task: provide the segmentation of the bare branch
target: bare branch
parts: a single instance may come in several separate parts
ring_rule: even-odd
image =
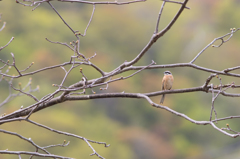
[[[122,5],[134,3],[140,2],[144,2],[147,0],[136,0],[125,2],[115,2],[117,1],[113,2],[93,2],[81,0],[59,0],[57,1],[66,2],[76,2],[81,3],[94,5],[99,4],[109,4]]]
[[[197,56],[189,63],[193,63],[206,49],[210,46],[215,47],[219,47],[224,43],[230,40],[230,39],[233,35],[233,33],[237,32],[240,28],[236,29],[232,29],[231,32],[232,33],[229,33],[220,37],[216,38],[210,43],[202,50],[197,54]],[[221,44],[217,45],[219,46],[213,45],[216,41],[220,40],[221,42]],[[223,39],[226,37],[228,36],[230,37],[226,40]]]
[[[74,137],[78,139],[80,139],[84,141],[90,146],[91,146],[92,149],[94,153],[96,153],[96,154],[99,158],[100,157],[99,153],[98,155],[96,152],[92,147],[89,142],[92,142],[92,140],[89,140],[83,137],[73,134],[57,130],[51,128],[41,124],[35,122],[28,119],[26,121],[33,124],[43,128],[59,134],[62,134],[68,136]],[[102,144],[106,146],[104,147],[109,147],[105,145],[107,145],[107,144],[103,142],[99,142],[95,141],[92,143]]]
[[[59,156],[57,155],[47,154],[43,154],[36,152],[21,151],[10,151],[0,150],[0,154],[7,154],[14,155],[18,155],[18,156],[22,154],[29,155],[37,156],[42,157],[47,157],[52,158],[56,159],[54,158],[67,159],[71,159],[73,158]]]
[[[6,47],[13,41],[14,37],[13,36],[10,40],[5,46],[1,47],[0,46],[0,51]],[[0,29],[0,31],[1,31],[1,30]]]
[[[227,73],[231,71],[233,71],[239,69],[240,69],[240,66],[236,66],[236,67],[224,69],[223,72]]]
[[[93,9],[92,14],[86,28],[83,35],[81,34],[79,35],[86,36],[86,33],[89,26],[92,20],[95,10],[95,4],[93,4]]]
[[[26,141],[35,147],[43,151],[48,154],[51,154],[46,150],[44,149],[46,148],[43,148],[34,143],[31,139],[28,139],[14,132],[12,132],[0,129],[0,132],[11,135],[19,137],[21,139]]]
[[[49,1],[47,1],[48,3],[51,7],[57,14],[64,23],[72,32],[74,34],[77,32],[75,31],[74,31],[62,17],[54,7]]]
[[[179,4],[184,4],[181,2],[173,1],[167,0],[163,0],[161,1],[167,2]],[[191,9],[189,7],[185,7],[187,9]]]
[[[18,89],[12,86],[14,85],[10,84],[11,87],[15,90],[21,92],[21,93],[26,95],[32,98],[37,102],[39,101],[36,97],[29,93],[25,92],[24,92],[20,89]]]
[[[35,103],[21,108],[7,115],[4,113],[0,118],[0,125],[12,122],[21,121],[25,121],[39,127],[55,133],[73,137],[84,141],[91,149],[93,153],[89,155],[95,155],[99,158],[104,159],[99,155],[91,144],[94,143],[103,145],[106,147],[110,146],[103,142],[93,141],[81,136],[57,130],[28,119],[34,113],[51,106],[68,101],[77,101],[107,98],[131,98],[142,99],[147,102],[153,107],[165,110],[173,114],[198,125],[211,125],[213,128],[226,135],[234,138],[240,136],[239,132],[231,129],[227,123],[227,128],[220,128],[215,124],[219,121],[240,118],[240,116],[231,116],[217,119],[217,112],[215,109],[215,102],[220,94],[227,97],[240,97],[240,93],[227,93],[228,88],[235,88],[239,89],[240,85],[230,84],[223,84],[219,75],[229,76],[239,78],[240,74],[236,73],[228,73],[240,68],[240,66],[236,66],[231,68],[227,68],[221,71],[203,67],[193,64],[200,55],[210,46],[215,47],[219,47],[232,38],[233,34],[239,30],[234,28],[227,34],[220,37],[216,38],[196,55],[191,62],[185,63],[177,63],[166,65],[156,65],[153,60],[149,65],[141,66],[134,66],[149,50],[158,39],[165,35],[177,21],[184,10],[190,8],[186,6],[189,0],[180,2],[169,0],[163,0],[156,20],[157,22],[152,36],[148,42],[143,48],[134,58],[124,62],[109,72],[105,72],[98,66],[89,61],[97,56],[96,52],[92,57],[85,57],[84,52],[80,51],[80,38],[86,36],[88,29],[92,23],[96,5],[120,5],[131,4],[141,2],[146,2],[146,0],[130,0],[126,2],[110,1],[95,2],[82,0],[57,0],[60,2],[74,2],[88,5],[92,5],[92,12],[83,34],[74,30],[52,4],[52,0],[22,0],[22,2],[16,1],[18,3],[25,6],[35,7],[31,10],[34,10],[42,4],[46,2],[62,21],[71,31],[74,35],[76,39],[68,44],[63,42],[53,41],[46,38],[48,42],[65,46],[72,50],[68,61],[61,64],[45,67],[31,72],[27,72],[29,68],[33,65],[33,61],[29,66],[22,70],[17,67],[15,58],[13,52],[11,55],[13,60],[12,64],[7,61],[0,59],[3,64],[0,69],[0,81],[7,82],[9,90],[9,95],[0,105],[1,106],[17,96],[26,95],[34,99]],[[107,86],[104,88],[100,88],[100,90],[105,90],[110,87],[109,83],[117,82],[126,79],[131,78],[144,70],[152,69],[171,68],[180,68],[182,67],[188,67],[210,73],[201,86],[189,88],[142,93],[127,93],[123,92],[119,93],[112,92],[104,93],[96,93],[93,89],[96,87]],[[183,113],[178,112],[166,106],[160,105],[152,101],[151,97],[158,96],[164,94],[190,93],[191,92],[204,92],[212,94],[211,113],[210,118],[206,117],[208,121],[198,121],[190,117]],[[55,90],[51,93],[47,93],[39,100],[30,93],[39,89],[39,87],[33,90],[31,86],[31,78],[23,89],[20,83],[18,89],[13,86],[14,79],[29,76],[55,68],[62,68],[66,72],[64,76],[58,84],[53,84]],[[28,139],[14,132],[5,131],[0,129],[0,132],[16,136],[23,140],[28,142],[34,147],[36,152],[0,150],[0,154],[8,154],[17,155],[20,159],[22,154],[29,155],[31,159],[35,156],[54,158],[69,158],[51,154],[45,149],[59,146],[64,147],[70,144],[65,141],[61,144],[51,145],[41,147],[34,143],[30,138]],[[86,65],[91,67],[101,74],[92,79],[80,67],[80,72],[82,75],[82,79],[75,83],[67,85],[66,82],[71,72],[81,65]],[[181,6],[177,13],[163,29],[159,32],[160,21],[166,2],[175,3]],[[18,76],[10,75],[9,71],[12,65],[18,73]],[[220,82],[216,85],[210,83],[215,76]],[[125,76],[120,74],[133,70],[135,71],[129,75]],[[13,37],[6,45],[0,48],[0,51],[12,42]],[[87,90],[92,90],[92,94],[86,94]],[[212,119],[213,111],[215,114],[215,120]],[[213,45],[217,41],[221,43],[218,45]],[[4,23],[0,31],[4,28],[6,23]],[[11,93],[14,90],[18,92],[15,94]],[[44,153],[38,153],[40,149]],[[24,90],[29,87],[29,91]]]
[[[48,38],[44,38],[51,43],[59,44],[62,45],[66,46],[72,50],[73,52],[74,50],[74,49],[66,43],[56,42],[54,42],[48,39]]]
[[[70,141],[67,142],[67,144],[65,139],[64,142],[61,144],[51,145],[43,147],[45,149],[53,147],[65,147],[69,145],[70,143]]]
[[[165,0],[162,4],[161,9],[160,9],[158,17],[157,22],[156,28],[154,33],[156,33],[154,34],[158,33],[158,31],[160,20],[162,13],[165,3]]]
[[[179,17],[183,11],[188,1],[189,0],[185,0],[182,5],[181,7],[175,16],[172,20],[163,30],[158,33],[153,35],[148,43],[143,49],[133,60],[129,62],[125,62],[112,72],[115,72],[117,70],[121,70],[126,67],[134,64],[138,62],[141,58],[150,48],[154,43],[168,31],[170,30],[170,29]]]

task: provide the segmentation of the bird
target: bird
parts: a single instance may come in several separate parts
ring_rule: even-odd
[[[164,76],[162,80],[162,90],[170,90],[172,87],[174,79],[172,73],[169,71],[165,71],[164,74]],[[161,100],[160,99],[160,104],[163,104],[165,96],[165,94],[163,94]]]

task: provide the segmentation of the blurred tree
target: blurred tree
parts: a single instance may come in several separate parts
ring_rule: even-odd
[[[158,1],[135,0],[127,1],[111,1],[107,2],[97,1],[65,0],[56,1],[50,0],[36,1],[16,0],[17,4],[10,1],[2,1],[0,6],[1,18],[8,21],[1,23],[0,29],[0,64],[0,101],[0,126],[0,158],[12,158],[29,156],[51,158],[89,158],[89,154],[94,155],[90,158],[122,158],[126,159],[165,158],[218,158],[235,151],[240,147],[235,140],[231,140],[222,134],[235,138],[239,136],[239,127],[236,121],[239,117],[238,98],[227,99],[226,97],[239,97],[238,91],[239,65],[238,59],[239,39],[233,37],[240,28],[231,28],[230,33],[226,33],[226,29],[234,25],[239,25],[237,8],[240,4],[236,1],[208,1],[194,2]],[[162,75],[159,71],[164,72],[166,68],[170,68],[175,80],[173,90],[165,90],[159,91],[161,87]],[[170,107],[159,105],[160,99],[159,95],[168,94],[164,103]],[[34,11],[31,15],[28,9],[20,5],[31,7]],[[217,156],[215,151],[207,151],[218,147]],[[194,8],[190,15],[189,7]],[[224,36],[213,39],[219,34]],[[85,141],[79,143],[78,139]],[[213,128],[221,133],[216,133]],[[197,125],[209,125],[203,127]],[[221,46],[220,50],[215,48]],[[60,146],[66,148],[56,148]]]

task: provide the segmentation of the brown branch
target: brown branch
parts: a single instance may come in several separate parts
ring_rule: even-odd
[[[148,43],[136,57],[129,62],[125,62],[111,72],[106,73],[96,66],[89,62],[90,58],[86,58],[79,52],[80,44],[79,32],[78,35],[67,23],[50,2],[50,0],[44,0],[36,2],[28,0],[30,6],[37,5],[33,10],[43,2],[47,2],[69,29],[73,32],[77,39],[77,41],[71,44],[73,48],[65,43],[55,42],[51,42],[67,46],[75,53],[71,58],[70,62],[58,65],[48,67],[32,72],[24,74],[21,74],[15,64],[15,59],[13,53],[13,65],[20,75],[16,76],[11,76],[0,72],[0,74],[7,77],[18,78],[24,76],[31,75],[39,72],[58,67],[62,67],[66,73],[60,85],[54,85],[59,87],[56,91],[43,97],[41,100],[30,106],[24,109],[21,109],[6,116],[0,117],[0,124],[19,120],[24,120],[36,125],[55,132],[58,133],[68,135],[69,133],[59,131],[34,122],[29,120],[28,119],[31,114],[43,109],[66,101],[95,99],[104,98],[141,98],[146,100],[154,107],[166,110],[191,122],[200,125],[211,125],[212,127],[226,135],[233,137],[237,137],[240,135],[236,131],[232,131],[228,125],[228,130],[237,134],[231,134],[217,127],[214,122],[218,121],[214,107],[214,102],[220,94],[232,97],[239,97],[239,94],[226,93],[225,91],[229,88],[234,87],[232,88],[240,87],[233,84],[229,85],[223,85],[220,79],[220,85],[216,86],[210,85],[209,84],[213,77],[217,74],[236,77],[240,77],[240,74],[228,73],[230,71],[240,68],[239,66],[219,71],[206,68],[193,64],[194,61],[211,45],[214,47],[219,47],[224,43],[230,40],[234,33],[240,29],[232,29],[231,32],[221,37],[215,39],[198,53],[192,61],[188,63],[173,64],[167,65],[161,65],[151,66],[153,65],[133,67],[132,65],[138,62],[159,38],[165,35],[169,31],[181,14],[186,7],[188,0],[184,0],[184,2],[177,2],[168,0],[164,0],[160,9],[154,34],[152,36]],[[172,67],[190,67],[207,72],[215,73],[208,77],[203,86],[183,89],[161,91],[146,93],[108,93],[72,96],[77,93],[70,93],[75,91],[82,90],[85,94],[85,89],[104,85],[108,85],[110,82],[114,82],[132,77],[136,74],[145,69],[166,68],[170,68]],[[197,121],[183,114],[164,106],[154,103],[149,97],[165,94],[195,92],[197,91],[208,92],[212,92],[212,103],[210,121]],[[82,73],[84,77],[85,81],[80,81],[67,88],[62,85],[64,83],[68,75],[73,69],[82,64],[92,66],[103,76],[95,79],[87,80],[86,76]],[[165,2],[177,3],[181,5],[181,7],[175,16],[167,26],[162,31],[158,32],[158,29],[162,12],[164,8]],[[58,0],[62,2],[75,2],[93,5],[93,11],[85,30],[83,36],[85,36],[94,14],[96,4],[113,4],[120,5],[147,1],[145,0],[139,0],[124,2],[93,2],[78,0]],[[114,76],[130,70],[139,70],[134,73],[126,77],[122,77],[113,79],[111,78]],[[77,136],[79,138],[85,141],[93,151],[92,155],[96,155],[100,158],[104,158],[95,151],[86,138]],[[71,68],[67,71],[63,66],[71,64]],[[215,120],[212,120],[212,111],[215,111]],[[221,43],[218,45],[213,45],[218,39]],[[62,95],[55,97],[56,94],[62,92]],[[19,118],[22,116],[28,116],[25,118]],[[228,117],[221,119],[225,121]],[[225,41],[224,38],[228,36],[229,36]],[[109,77],[111,80],[106,81]],[[5,63],[4,67],[8,64]],[[69,135],[74,136],[74,134]],[[215,93],[217,93],[215,97]]]
[[[213,120],[211,121],[213,122],[220,121],[229,119],[233,119],[240,118],[240,116],[230,116],[226,117],[220,118]]]
[[[50,145],[43,147],[45,149],[53,147],[65,147],[69,145],[70,143],[70,141],[67,142],[67,144],[65,139],[64,142],[62,144]]]
[[[180,4],[182,5],[184,3],[180,2],[167,0],[163,0],[161,1],[173,3]],[[191,9],[189,7],[185,7],[187,9]]]
[[[224,43],[230,40],[230,39],[233,35],[233,33],[238,32],[236,31],[240,30],[240,28],[236,29],[232,29],[231,32],[224,35],[220,37],[216,38],[203,49],[200,51],[190,63],[191,63],[195,62],[198,57],[209,47],[211,46],[214,47],[219,47]],[[221,40],[221,42],[218,46],[214,45],[213,45],[216,41],[220,40]],[[226,37],[228,36],[230,37],[226,40],[223,39]]]
[[[72,50],[73,52],[74,50],[74,49],[66,43],[56,42],[52,41],[47,38],[44,38],[51,43],[58,44],[66,46]]]
[[[223,72],[227,73],[231,71],[233,71],[239,69],[240,69],[240,66],[235,66],[237,67],[228,68],[223,70]]]
[[[1,73],[0,71],[0,75],[2,75],[6,77],[15,78],[19,78],[25,76],[34,75],[34,74],[42,72],[48,70],[61,67],[64,66],[73,64],[72,60],[71,62],[67,62],[57,65],[50,66],[42,68],[38,70],[23,74],[16,76],[12,76],[5,73]],[[98,67],[92,63],[90,62],[82,62],[76,61],[75,64],[84,65],[92,66],[93,68],[103,75],[105,74],[104,71],[103,71]]]
[[[86,37],[86,33],[89,26],[93,18],[93,17],[95,10],[95,4],[93,4],[93,10],[89,21],[83,35],[81,33],[80,35],[84,37],[85,35]]]
[[[47,150],[44,149],[46,148],[43,148],[34,143],[31,139],[26,138],[14,132],[12,132],[0,129],[0,132],[11,135],[19,137],[21,139],[26,141],[35,147],[45,152],[45,153],[50,154]]]
[[[0,51],[9,45],[14,39],[14,37],[12,37],[8,43],[4,46],[0,47]]]
[[[133,60],[129,62],[125,62],[118,67],[118,68],[113,71],[114,73],[117,70],[121,70],[126,67],[129,66],[130,66],[138,62],[141,58],[151,47],[154,43],[168,31],[170,30],[170,29],[179,17],[183,11],[188,1],[189,0],[185,0],[181,7],[175,16],[172,20],[163,30],[158,33],[153,35],[146,46],[143,49]],[[161,7],[160,11],[162,9]]]
[[[17,71],[20,77],[21,76],[22,76],[21,72],[19,70],[16,65],[15,60],[14,54],[12,52],[11,55],[13,59],[13,61],[12,65]]]
[[[240,74],[229,73],[222,71],[220,71],[216,70],[203,67],[199,66],[195,64],[187,63],[174,63],[176,64],[160,65],[156,65],[148,67],[147,69],[151,69],[168,68],[185,67],[189,67],[206,72],[214,73],[219,75],[223,75],[235,77],[240,77]],[[133,66],[125,68],[119,72],[115,73],[116,74],[117,74],[131,70],[138,70],[144,67],[145,66]]]
[[[144,2],[147,0],[137,0],[125,2],[115,2],[117,1],[113,2],[93,2],[81,0],[59,0],[57,1],[64,2],[76,2],[81,3],[94,5],[99,4],[108,4],[121,5],[135,3],[140,2]]]
[[[224,134],[234,138],[239,136],[239,134],[230,134],[217,127],[216,126],[213,122],[214,121],[197,121],[193,119],[192,119],[186,115],[178,112],[168,107],[157,104],[153,102],[152,101],[149,97],[143,94],[138,93],[133,95],[129,94],[121,93],[126,96],[131,95],[128,97],[142,98],[146,99],[152,106],[158,108],[163,109],[174,114],[183,118],[195,124],[200,125],[211,125],[216,129]],[[51,128],[49,128],[40,124],[38,124],[32,121],[28,120],[26,121],[30,121],[29,122],[39,126],[61,134],[62,133],[61,131],[57,131]],[[3,123],[19,120],[26,120],[23,118],[15,118],[17,119],[13,119],[5,120],[5,122]],[[76,100],[74,99],[78,98],[83,96],[79,96],[77,97],[71,96],[66,98],[71,98],[71,100]],[[76,137],[77,135],[72,134],[70,135],[69,133],[65,133],[63,134],[71,136]],[[88,95],[87,99],[92,99],[94,98],[90,98],[92,97]],[[121,97],[117,93],[115,97]],[[0,121],[0,125],[1,123],[3,121]],[[93,95],[96,96],[100,96],[98,95]],[[222,120],[224,119],[220,119],[218,120]],[[225,118],[224,120],[226,120]],[[78,136],[77,138],[79,138]],[[82,138],[81,136],[80,138]]]
[[[100,156],[94,149],[89,142],[91,142],[93,141],[80,136],[66,132],[61,131],[57,130],[54,129],[41,124],[35,122],[27,119],[26,121],[30,123],[43,128],[51,131],[52,132],[53,132],[64,135],[73,137],[79,139],[80,139],[86,142],[93,151],[93,153],[97,156],[101,158],[104,158]],[[106,147],[110,146],[108,145],[104,142],[99,142],[95,141],[93,143],[106,145],[104,146]]]
[[[72,32],[74,35],[76,33],[68,24],[62,17],[54,7],[48,0],[47,2],[56,13],[64,23]]]
[[[0,117],[0,121],[3,120],[10,119],[22,116],[26,116],[27,115],[32,111],[32,107],[34,107],[39,104],[39,107],[33,112],[36,112],[45,108],[67,101],[82,100],[86,100],[104,98],[142,98],[142,95],[150,97],[156,96],[164,94],[173,94],[180,93],[197,92],[201,91],[203,92],[207,92],[206,88],[205,88],[202,86],[198,87],[183,89],[168,90],[155,92],[140,94],[141,93],[111,93],[93,94],[89,95],[73,96],[68,96],[60,97],[62,96],[56,97],[47,102],[44,102],[48,99],[44,99],[44,100],[39,102],[20,111],[14,112],[3,117]],[[236,95],[232,94],[223,92],[219,93],[225,96],[235,97],[239,97],[240,95],[238,94]],[[71,91],[68,89],[62,89],[62,91]],[[56,94],[61,90],[56,90],[54,94]],[[216,90],[208,90],[208,92],[211,92]],[[225,85],[222,87],[226,87],[230,85]],[[209,89],[211,86],[206,87]],[[70,90],[73,91],[77,91],[75,90]],[[0,122],[0,124],[2,123],[4,122]],[[101,84],[104,85],[104,84],[105,83]],[[218,89],[218,88],[219,87],[215,88]],[[53,94],[50,95],[53,96]]]
[[[6,25],[6,23],[5,21],[0,29],[1,32],[5,27]],[[0,48],[0,50],[1,50],[1,49]]]
[[[20,89],[18,89],[12,86],[14,85],[10,84],[11,87],[16,91],[22,92],[21,93],[26,95],[32,98],[37,102],[39,101],[35,96],[29,93],[25,92]]]
[[[15,155],[19,155],[23,154],[26,155],[30,155],[42,157],[47,157],[52,158],[56,159],[54,158],[66,159],[70,159],[72,158],[55,155],[49,154],[44,154],[36,152],[21,151],[12,151],[4,150],[0,150],[0,154],[6,154]]]
[[[156,28],[154,34],[158,33],[158,31],[160,20],[162,13],[165,3],[165,1],[164,1],[161,6],[161,9],[160,9],[158,17],[157,22]]]

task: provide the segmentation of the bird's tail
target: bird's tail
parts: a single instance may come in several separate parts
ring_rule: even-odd
[[[160,99],[160,104],[163,104],[165,96],[165,94],[163,94],[161,100]]]

